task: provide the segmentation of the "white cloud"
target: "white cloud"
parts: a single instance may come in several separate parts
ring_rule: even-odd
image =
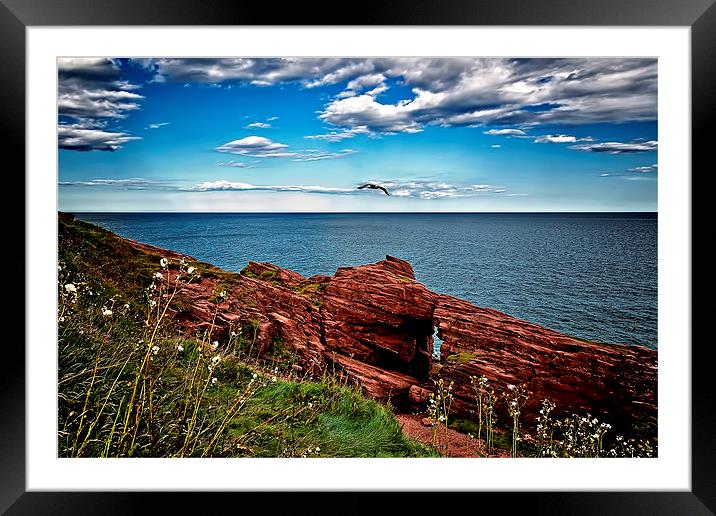
[[[534,139],[533,143],[573,143],[579,141],[576,136],[560,134],[554,135],[547,135],[539,136]]]
[[[509,128],[505,128],[503,129],[492,129],[484,132],[484,134],[491,135],[526,135],[525,131],[519,129]]]
[[[255,157],[291,157],[296,154],[282,151],[289,146],[281,143],[274,142],[267,138],[259,136],[249,136],[244,138],[232,141],[224,144],[216,148],[216,151],[234,154],[245,155]]]
[[[141,86],[122,79],[122,70],[115,60],[103,58],[59,58],[58,63],[58,115],[61,119],[58,129],[58,144],[60,149],[84,151],[93,150],[117,150],[128,141],[140,139],[118,130],[113,131],[107,128],[110,122],[126,118],[130,112],[139,110],[143,96],[133,91]]]
[[[308,185],[255,185],[247,183],[237,182],[233,182],[225,180],[218,180],[199,183],[190,190],[206,192],[211,191],[265,191],[288,192],[322,193],[325,194],[341,194],[354,193],[355,188],[338,188]]]
[[[250,136],[241,139],[226,143],[216,148],[217,151],[222,152],[258,158],[291,158],[295,162],[317,161],[342,158],[356,153],[356,151],[351,149],[346,149],[336,152],[317,150],[287,151],[288,145],[275,142],[267,138],[258,136]]]
[[[429,200],[470,197],[504,193],[505,189],[483,184],[465,185],[431,181],[368,180],[349,188],[329,187],[314,185],[257,185],[241,182],[234,182],[226,180],[201,182],[187,190],[199,192],[234,191],[254,191],[297,192],[319,194],[344,195],[373,195],[390,198],[381,191],[376,190],[358,189],[359,186],[368,182],[378,184],[389,190],[391,196],[396,197]]]
[[[620,154],[639,153],[653,151],[657,150],[658,142],[653,140],[648,141],[634,141],[629,143],[619,142],[607,142],[575,145],[568,148],[586,152],[593,152],[613,154]]]
[[[91,151],[95,150],[104,151],[114,151],[121,148],[127,142],[141,139],[140,137],[132,136],[123,132],[113,132],[100,129],[87,128],[79,124],[61,124],[57,127],[58,139],[58,147],[61,149],[81,151]]]
[[[339,130],[341,131],[332,131],[326,134],[312,135],[305,136],[306,139],[323,140],[333,142],[341,141],[345,139],[352,138],[359,134],[373,134],[364,126],[354,127],[354,128]]]
[[[314,161],[318,161],[332,159],[336,159],[348,156],[348,155],[355,154],[357,151],[350,149],[345,149],[338,152],[329,152],[314,150],[308,151],[304,151],[302,155],[291,160],[297,162]]]
[[[657,172],[658,170],[658,164],[651,164],[653,165],[641,166],[628,169],[628,172],[641,173],[650,173]]]
[[[58,183],[61,186],[99,187],[104,186],[118,186],[127,189],[144,189],[163,184],[158,181],[140,178],[130,178],[126,179],[95,179],[83,181],[62,181]]]
[[[146,129],[157,129],[166,126],[170,124],[169,122],[163,122],[159,123],[152,123],[147,125],[149,126],[146,126]]]
[[[249,129],[256,128],[261,129],[265,129],[270,128],[273,126],[269,123],[257,122],[253,122],[244,127],[244,128]]]
[[[246,163],[242,162],[239,162],[231,160],[231,161],[219,163],[218,166],[223,167],[248,168],[255,168],[250,165]]]
[[[491,148],[501,148],[501,145],[497,144],[493,144],[492,146],[491,144]]]

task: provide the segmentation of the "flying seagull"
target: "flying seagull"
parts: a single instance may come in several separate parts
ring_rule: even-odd
[[[386,195],[390,195],[386,188],[382,186],[372,183],[367,183],[363,185],[358,187],[358,189],[362,189],[366,188],[373,189],[379,189],[383,191]]]

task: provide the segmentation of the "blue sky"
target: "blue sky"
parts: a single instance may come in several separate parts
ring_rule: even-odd
[[[59,61],[58,133],[59,159],[59,209],[66,211],[655,211],[657,207],[657,65],[655,59],[340,58],[250,59],[65,59]],[[367,182],[383,185],[391,193],[357,187]]]

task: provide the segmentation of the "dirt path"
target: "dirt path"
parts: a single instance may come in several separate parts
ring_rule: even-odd
[[[452,429],[448,429],[449,450],[448,457],[487,457],[491,456],[496,457],[509,456],[505,454],[489,455],[485,452],[483,441],[472,438],[467,435]],[[423,424],[424,415],[404,414],[397,414],[396,417],[403,429],[403,431],[407,436],[416,440],[426,445],[431,446],[433,437],[432,428]]]

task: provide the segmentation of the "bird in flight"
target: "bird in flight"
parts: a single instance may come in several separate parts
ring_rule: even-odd
[[[372,183],[367,183],[363,185],[358,187],[358,189],[362,189],[366,188],[373,189],[378,189],[383,191],[386,195],[390,195],[386,188],[382,186]]]

